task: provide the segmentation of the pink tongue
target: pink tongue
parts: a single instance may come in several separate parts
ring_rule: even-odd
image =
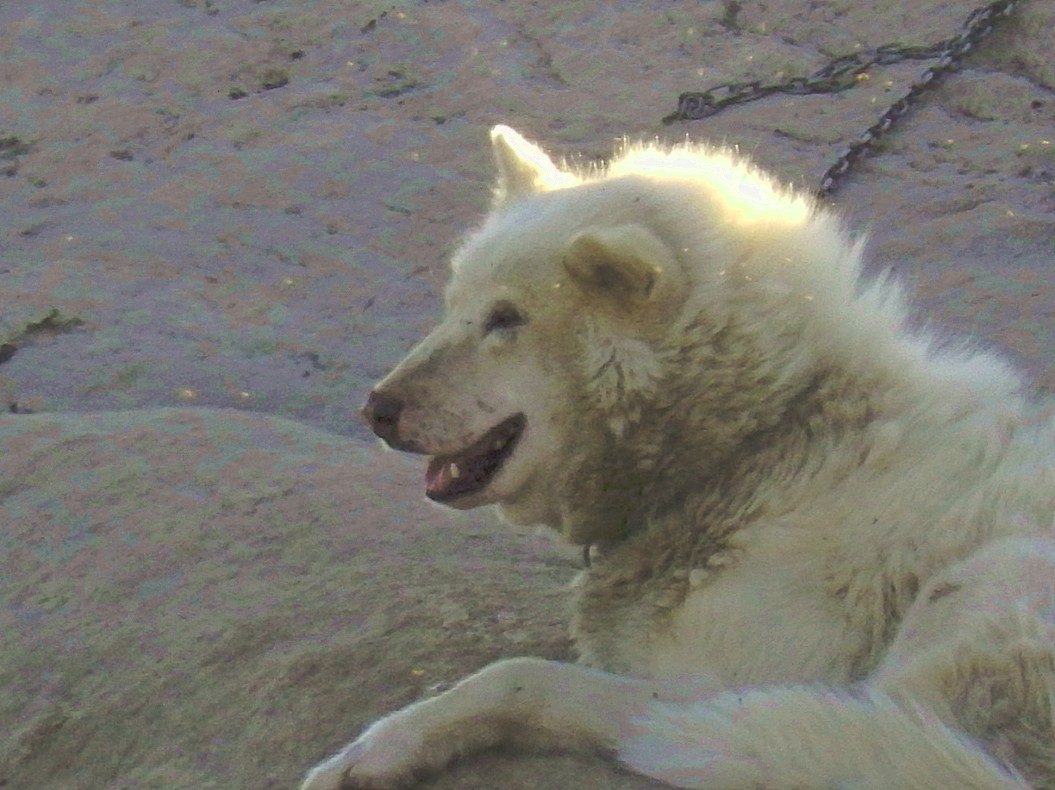
[[[435,458],[430,461],[425,475],[426,491],[434,493],[438,493],[448,488],[453,478],[451,472],[451,463]]]

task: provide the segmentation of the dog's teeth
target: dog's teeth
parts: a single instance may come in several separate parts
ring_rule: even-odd
[[[457,465],[453,463],[450,466],[450,475],[452,479],[456,479],[460,476],[461,472]]]

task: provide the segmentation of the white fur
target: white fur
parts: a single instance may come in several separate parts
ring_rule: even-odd
[[[454,501],[459,508],[496,503],[511,521],[548,524],[570,541],[595,547],[600,559],[576,581],[574,628],[581,666],[517,658],[491,665],[443,694],[383,718],[306,778],[302,790],[405,786],[421,771],[440,769],[455,756],[498,744],[607,751],[635,770],[679,787],[898,790],[1055,788],[1055,577],[1053,425],[1019,395],[1020,382],[1001,360],[963,348],[943,349],[906,329],[904,299],[891,281],[860,282],[862,243],[851,241],[836,219],[724,152],[686,146],[629,148],[604,171],[562,172],[542,151],[505,126],[492,132],[499,177],[492,213],[455,256],[444,321],[375,390],[401,403],[397,437],[431,454],[453,457],[511,414],[524,414],[527,426],[512,455],[485,489]],[[499,304],[525,319],[516,326],[487,331]]]

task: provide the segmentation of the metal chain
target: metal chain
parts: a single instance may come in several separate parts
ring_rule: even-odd
[[[928,46],[883,45],[868,53],[853,53],[835,58],[825,66],[807,77],[795,77],[780,83],[763,84],[759,81],[725,83],[701,92],[682,93],[679,97],[677,110],[663,119],[665,125],[681,120],[696,120],[712,116],[729,106],[753,101],[777,93],[800,95],[840,92],[857,86],[860,75],[875,65],[886,65],[908,60],[937,58],[937,63],[924,71],[907,92],[889,106],[886,111],[851,144],[822,175],[817,195],[822,198],[830,196],[837,184],[861,158],[874,149],[877,140],[910,111],[920,95],[950,71],[992,31],[996,22],[1014,12],[1018,0],[998,0],[973,10],[966,19],[960,33],[947,40]]]

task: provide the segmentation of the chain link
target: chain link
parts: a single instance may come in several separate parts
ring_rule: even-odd
[[[760,81],[724,83],[702,92],[683,93],[679,97],[677,110],[662,120],[667,125],[680,120],[696,120],[712,116],[729,106],[757,100],[776,93],[802,95],[840,92],[857,86],[861,75],[873,66],[894,64],[906,60],[937,59],[937,63],[925,70],[904,95],[899,98],[840,155],[821,177],[817,195],[822,198],[829,197],[839,182],[862,157],[873,151],[879,138],[910,111],[922,93],[935,85],[990,33],[998,21],[1014,12],[1018,0],[997,0],[974,10],[967,17],[960,32],[951,38],[928,46],[906,46],[894,43],[882,45],[870,52],[849,54],[837,57],[808,77],[794,77],[779,83],[764,84]]]

